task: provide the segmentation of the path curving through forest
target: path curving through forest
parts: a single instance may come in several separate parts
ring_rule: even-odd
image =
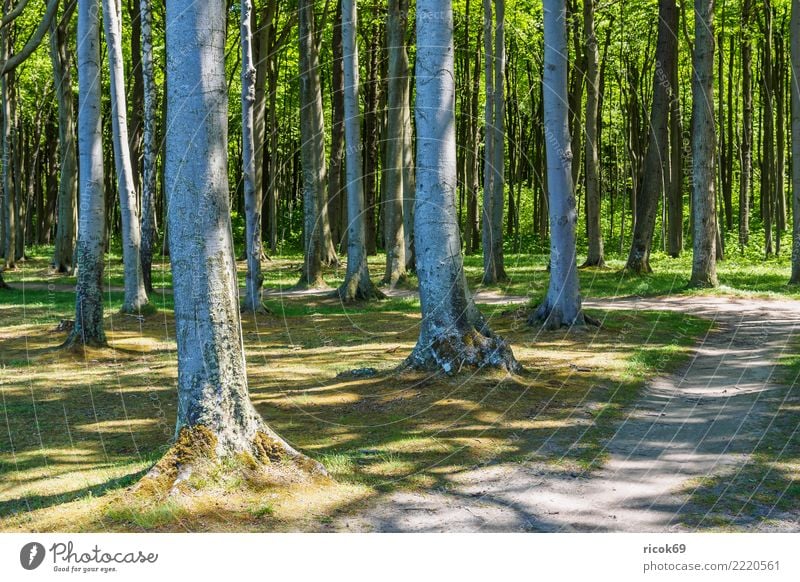
[[[484,531],[613,532],[688,531],[682,523],[693,481],[701,477],[730,474],[746,462],[788,390],[772,379],[780,356],[790,350],[800,325],[800,301],[681,296],[657,298],[632,298],[586,301],[586,307],[613,310],[677,311],[714,320],[716,328],[698,344],[692,360],[676,373],[650,381],[607,444],[608,460],[600,469],[584,475],[562,471],[542,463],[502,464],[483,467],[449,477],[450,486],[434,492],[395,492],[378,498],[358,514],[341,516],[333,525],[337,530],[354,531],[470,532]],[[798,530],[797,513],[790,515],[771,515],[771,530]]]

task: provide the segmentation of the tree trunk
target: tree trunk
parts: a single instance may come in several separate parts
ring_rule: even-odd
[[[117,10],[116,0],[103,0],[103,8],[106,42],[108,46],[108,63],[110,71],[112,131],[122,227],[124,275],[124,297],[122,311],[129,313],[138,313],[148,302],[143,280],[140,251],[141,247],[141,237],[137,197],[130,154],[127,124],[127,116],[121,31],[121,24]]]
[[[191,458],[202,455],[215,458],[245,453],[264,463],[283,458],[305,459],[270,429],[255,409],[249,397],[239,310],[229,208],[227,168],[227,95],[224,54],[226,22],[225,3],[219,0],[204,3],[170,3],[166,6],[168,101],[168,128],[165,155],[165,182],[171,195],[168,215],[175,304],[176,333],[178,352],[178,412],[176,428],[179,448],[193,447]],[[192,471],[192,465],[176,455],[181,449],[173,449],[149,474],[170,489],[180,472]],[[313,470],[324,473],[322,467],[313,462]]]
[[[605,267],[601,219],[601,197],[599,159],[599,140],[598,119],[600,76],[598,63],[599,57],[598,44],[594,26],[594,13],[596,9],[596,0],[584,0],[584,26],[586,73],[587,77],[587,92],[585,116],[585,131],[586,135],[585,156],[586,191],[586,225],[588,244],[588,254],[584,266]]]
[[[140,0],[140,11],[142,46],[143,116],[143,171],[141,209],[141,247],[140,251],[144,284],[148,293],[152,293],[152,259],[157,231],[155,204],[157,181],[157,174],[156,99],[155,68],[153,60],[153,49],[151,0]]]
[[[5,269],[16,269],[16,209],[14,185],[12,178],[13,169],[11,165],[13,153],[13,118],[12,114],[13,84],[14,76],[12,72],[1,76],[0,81],[0,91],[2,99],[2,163],[2,180],[4,216],[4,263]],[[10,26],[8,25],[0,29],[0,61],[7,62],[11,52],[9,33]],[[10,10],[10,0],[5,0],[3,14],[7,14]]]
[[[406,247],[403,210],[404,188],[405,106],[408,101],[408,81],[406,77],[408,69],[408,59],[405,47],[405,35],[408,6],[407,0],[389,0],[387,25],[388,63],[388,104],[386,136],[386,155],[383,169],[385,214],[386,218],[385,231],[386,267],[383,283],[391,288],[406,279]]]
[[[656,55],[656,67],[653,80],[653,100],[650,119],[649,141],[646,154],[643,178],[637,195],[636,216],[632,243],[626,266],[627,270],[633,273],[640,274],[652,272],[649,261],[659,201],[667,186],[669,162],[669,124],[670,102],[673,94],[670,71],[674,65],[671,61],[676,52],[674,46],[677,41],[677,8],[674,0],[659,0],[659,21]]]
[[[483,241],[484,272],[482,281],[484,285],[493,285],[508,279],[504,269],[503,238],[503,214],[505,199],[505,99],[504,78],[506,58],[505,49],[505,9],[504,0],[495,0],[496,15],[493,24],[491,0],[484,0],[484,42],[486,55],[485,66],[486,99],[485,110],[485,145],[483,219]]]
[[[716,270],[716,219],[715,196],[715,139],[713,87],[714,73],[714,0],[695,0],[695,40],[693,60],[694,72],[692,82],[693,106],[693,190],[692,211],[694,216],[693,225],[693,258],[692,273],[689,285],[693,287],[714,287],[718,285]]]
[[[341,4],[343,0],[337,0],[336,19],[333,25],[333,33],[331,73],[332,81],[331,94],[332,114],[331,150],[328,177],[328,192],[332,235],[337,248],[344,249],[344,231],[347,227],[347,221],[342,216],[346,209],[346,203],[343,199],[345,194],[344,175],[344,160],[345,156],[344,133],[344,73],[343,69]]]
[[[361,147],[361,120],[359,94],[359,63],[356,37],[357,23],[357,15],[356,0],[342,0],[342,36],[344,87],[344,108],[346,151],[346,181],[348,197],[348,249],[347,272],[345,280],[338,292],[342,301],[369,300],[375,298],[382,298],[383,294],[375,288],[370,278],[367,262],[365,235],[364,198]]]
[[[791,73],[790,91],[791,99],[791,152],[792,156],[791,171],[793,232],[792,266],[790,284],[800,284],[800,0],[792,0],[791,9],[790,39]]]
[[[545,45],[543,83],[544,93],[544,125],[547,142],[546,152],[549,195],[549,210],[551,234],[550,280],[547,294],[543,302],[530,317],[530,323],[542,322],[547,329],[586,324],[587,318],[582,311],[576,257],[576,230],[578,218],[572,176],[572,155],[568,119],[568,91],[567,87],[568,55],[565,0],[544,0],[544,25]]]
[[[263,251],[261,221],[262,211],[262,192],[256,180],[255,105],[256,95],[256,71],[253,53],[253,0],[241,0],[241,47],[242,61],[241,70],[242,144],[243,173],[246,225],[246,249],[247,265],[245,294],[241,304],[242,310],[250,312],[264,312],[262,301],[263,279],[261,265]]]
[[[77,260],[76,314],[74,327],[65,343],[65,347],[102,346],[106,344],[103,322],[103,281],[105,238],[105,204],[101,106],[101,72],[99,30],[99,0],[78,0],[78,32],[77,36],[79,89],[78,134],[80,212],[78,225]]]
[[[303,170],[305,255],[304,266],[299,285],[313,288],[325,286],[322,273],[322,265],[327,253],[321,217],[326,203],[326,173],[324,147],[324,131],[323,108],[319,69],[319,58],[315,30],[314,0],[298,0],[298,6],[300,65],[300,99],[301,150]]]
[[[62,23],[55,19],[51,22],[50,41],[50,57],[52,62],[56,96],[58,103],[58,111],[60,174],[57,200],[58,208],[58,217],[54,252],[52,266],[55,272],[71,274],[74,267],[72,263],[77,236],[76,226],[77,220],[77,184],[78,176],[75,143],[74,102],[72,87],[72,74],[71,53],[69,49],[69,19],[63,19]]]
[[[677,62],[678,56],[677,41],[674,46],[675,51],[671,76],[671,84],[674,89],[670,103],[670,172],[668,202],[668,252],[671,257],[678,258],[683,250],[683,131],[680,100],[677,90],[679,79]]]
[[[495,367],[513,371],[520,369],[510,348],[501,337],[495,336],[478,310],[468,290],[463,265],[455,201],[457,183],[456,168],[453,17],[451,0],[417,0],[417,192],[415,212],[416,256],[423,319],[417,344],[406,363],[410,366],[456,374],[464,367]]]
[[[750,30],[751,22],[751,0],[743,0],[742,7],[742,35],[741,42],[742,94],[743,116],[740,145],[741,169],[739,196],[739,240],[743,251],[749,240],[749,223],[752,168],[753,111],[752,92],[752,54]]]

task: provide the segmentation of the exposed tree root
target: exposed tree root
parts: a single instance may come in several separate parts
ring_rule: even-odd
[[[360,281],[355,277],[346,282],[332,294],[344,302],[380,300],[386,299],[386,295],[367,278]]]
[[[528,319],[528,324],[532,326],[541,326],[543,329],[552,331],[564,327],[580,327],[588,325],[601,327],[601,322],[595,318],[588,315],[582,310],[578,310],[574,316],[565,316],[562,308],[558,307],[551,307],[546,302],[539,305],[531,314]]]
[[[439,336],[427,346],[418,345],[402,366],[406,368],[431,371],[442,371],[449,375],[459,374],[465,367],[470,369],[491,368],[502,369],[514,374],[522,371],[522,367],[517,361],[509,344],[501,336],[483,334],[473,329],[463,334],[453,333]]]
[[[212,484],[238,473],[249,482],[260,484],[295,482],[328,477],[323,465],[296,451],[264,424],[244,450],[219,450],[219,442],[213,431],[202,425],[181,428],[175,443],[136,485],[133,490],[139,496],[159,498],[182,493],[188,493],[198,488],[199,484]]]
[[[582,264],[578,267],[579,269],[592,268],[596,268],[603,269],[608,268],[603,258],[600,258],[595,260],[590,260],[588,259]]]

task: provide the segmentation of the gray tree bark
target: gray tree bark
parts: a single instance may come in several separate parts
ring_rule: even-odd
[[[326,215],[326,168],[325,163],[323,106],[320,82],[318,49],[316,40],[314,6],[313,0],[298,0],[299,41],[300,59],[300,97],[301,153],[303,172],[305,255],[303,272],[298,286],[313,287],[324,287],[322,266],[328,254],[324,233],[323,211]]]
[[[750,32],[752,0],[743,0],[742,7],[742,38],[741,53],[742,85],[742,125],[740,146],[741,150],[741,171],[739,197],[739,240],[742,251],[749,241],[749,228],[752,164],[753,118],[752,83],[752,49]]]
[[[505,58],[505,33],[504,0],[495,0],[496,15],[493,21],[491,0],[484,0],[484,28],[486,97],[485,112],[485,141],[483,221],[482,237],[484,265],[483,284],[491,285],[508,280],[504,268],[503,241],[504,177],[505,163],[505,97],[504,92]]]
[[[143,156],[143,172],[141,202],[141,258],[143,279],[147,293],[152,292],[152,258],[157,232],[155,201],[157,184],[156,99],[155,73],[153,57],[152,15],[151,0],[140,0],[141,35],[143,95],[143,142],[142,146]]]
[[[573,159],[568,119],[568,52],[565,0],[544,0],[544,71],[543,75],[544,103],[544,123],[546,143],[547,175],[551,237],[550,280],[546,297],[530,317],[530,324],[541,323],[548,329],[586,324],[587,318],[582,310],[576,259],[576,238],[577,216],[572,167]]]
[[[166,7],[167,53],[167,105],[168,117],[165,152],[165,183],[170,195],[168,216],[173,277],[178,358],[178,408],[176,432],[182,442],[196,445],[201,439],[217,458],[246,452],[267,462],[275,457],[301,458],[300,454],[272,431],[256,411],[249,397],[237,294],[237,282],[231,230],[227,170],[227,94],[224,55],[226,24],[226,4],[220,0],[204,2],[169,2]],[[154,472],[176,469],[155,465]]]
[[[406,279],[406,242],[404,218],[404,191],[405,107],[409,97],[407,93],[409,87],[407,78],[408,62],[405,45],[405,35],[408,6],[407,0],[389,0],[388,7],[387,33],[388,69],[388,104],[386,132],[386,155],[383,168],[385,214],[386,218],[385,231],[386,265],[383,283],[391,288]]]
[[[52,266],[55,272],[71,274],[74,267],[72,263],[77,237],[77,183],[78,177],[75,138],[74,101],[72,87],[72,70],[71,55],[68,44],[69,38],[70,18],[66,15],[61,21],[53,20],[50,31],[50,57],[53,67],[55,91],[58,104],[60,173],[57,202],[57,226]]]
[[[79,91],[78,130],[79,187],[80,207],[78,227],[77,260],[76,314],[74,327],[65,343],[65,347],[102,346],[106,344],[103,322],[103,280],[105,239],[105,203],[103,149],[102,138],[101,73],[99,27],[99,0],[78,0],[78,32],[77,36]]]
[[[791,177],[792,193],[793,240],[792,257],[792,268],[790,284],[800,284],[800,0],[792,0],[791,10],[790,33],[791,79],[790,83],[791,107],[791,135],[792,173]]]
[[[715,201],[715,154],[716,144],[714,110],[714,0],[695,0],[695,39],[693,61],[692,93],[693,97],[693,202],[692,206],[693,220],[693,262],[689,287],[714,287],[718,285],[716,270],[716,237],[717,233]]]
[[[605,267],[603,240],[601,222],[601,194],[599,169],[598,118],[600,81],[599,52],[594,23],[594,13],[596,9],[597,0],[584,0],[583,14],[584,18],[584,32],[587,88],[586,92],[585,119],[585,136],[586,222],[588,245],[588,252],[584,267]]]
[[[650,119],[649,137],[642,182],[637,193],[636,216],[632,242],[625,270],[638,274],[653,272],[649,261],[659,201],[666,190],[669,178],[669,127],[670,103],[673,94],[670,71],[674,65],[671,61],[676,52],[674,46],[677,42],[677,8],[675,0],[659,0],[659,20],[655,70],[653,80],[653,98]]]
[[[122,312],[137,313],[149,303],[145,289],[141,261],[141,235],[137,196],[130,154],[127,121],[127,114],[120,18],[118,13],[116,0],[103,0],[103,7],[106,43],[108,47],[108,62],[110,73],[112,128],[114,155],[121,216],[124,272],[124,296]]]
[[[242,309],[249,312],[263,312],[262,294],[263,280],[261,262],[263,251],[261,222],[262,210],[262,190],[257,183],[256,168],[255,115],[256,87],[256,70],[254,60],[252,23],[253,19],[253,0],[241,0],[241,44],[242,62],[241,66],[242,148],[243,174],[246,224],[246,246],[247,268],[245,283],[245,295],[242,301]]]
[[[342,0],[342,41],[344,88],[344,113],[348,223],[348,254],[346,279],[337,292],[343,301],[367,300],[384,296],[375,287],[370,279],[367,261],[365,237],[364,196],[361,147],[361,121],[359,93],[359,64],[356,32],[357,28],[357,15],[356,0]]]
[[[417,0],[417,99],[415,108],[417,119],[417,194],[415,208],[416,259],[423,319],[417,344],[406,363],[411,367],[443,371],[448,374],[458,373],[463,367],[495,367],[513,371],[520,369],[511,349],[505,341],[493,333],[475,305],[466,283],[455,202],[457,182],[454,103],[455,99],[452,0]]]

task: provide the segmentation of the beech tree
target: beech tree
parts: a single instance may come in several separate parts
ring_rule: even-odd
[[[141,236],[137,196],[130,153],[128,131],[123,58],[121,34],[121,23],[117,8],[116,0],[103,0],[103,7],[106,42],[108,46],[108,62],[110,73],[112,129],[115,163],[122,227],[122,238],[124,273],[124,296],[122,312],[135,313],[141,310],[148,302],[143,279],[141,261]]]
[[[541,323],[548,329],[586,324],[587,318],[582,310],[576,259],[576,227],[578,219],[573,181],[571,141],[568,122],[567,60],[569,53],[567,43],[566,8],[565,0],[544,0],[544,34],[545,38],[543,83],[544,97],[544,129],[546,138],[547,178],[549,193],[549,215],[551,234],[550,279],[546,297],[529,318],[530,324]]]
[[[165,183],[171,194],[169,201],[170,256],[173,270],[176,332],[178,355],[178,410],[176,433],[181,444],[194,449],[196,454],[219,458],[246,452],[264,463],[283,458],[303,461],[308,469],[324,474],[322,466],[305,458],[282,439],[263,420],[249,399],[238,302],[228,194],[227,161],[227,93],[224,60],[226,3],[221,0],[203,2],[169,2],[166,7],[167,31],[167,104],[168,128],[165,147]],[[149,473],[150,478],[164,480],[168,488],[179,477],[176,462],[168,456]],[[180,467],[184,474],[194,468],[190,465]]]
[[[143,151],[141,202],[141,259],[143,279],[146,292],[152,293],[152,258],[157,232],[155,205],[156,201],[157,172],[156,163],[158,143],[156,133],[156,97],[155,68],[153,56],[152,10],[149,0],[140,0],[141,40],[142,55],[141,60],[143,88]]]
[[[586,227],[588,242],[588,252],[584,266],[601,267],[605,266],[603,239],[601,228],[601,214],[602,206],[599,171],[600,173],[598,134],[600,89],[601,77],[600,72],[598,43],[595,31],[594,14],[597,4],[596,0],[585,0],[583,9],[586,73],[585,141],[586,221]]]
[[[408,72],[408,58],[405,46],[405,23],[408,11],[408,0],[388,0],[387,31],[388,73],[388,97],[386,131],[386,153],[383,172],[384,188],[386,267],[383,283],[391,288],[406,279],[406,242],[404,208],[404,173],[406,137],[405,114],[409,97]]]
[[[326,168],[324,145],[325,140],[322,96],[319,69],[319,57],[315,26],[314,0],[298,0],[300,68],[300,99],[301,153],[303,170],[304,212],[304,266],[299,285],[310,287],[321,287],[325,285],[322,275],[322,263],[327,263],[330,255],[326,239],[326,227],[329,235],[329,226],[327,222]]]
[[[101,71],[99,29],[99,0],[78,0],[78,53],[79,100],[78,121],[79,184],[80,209],[78,228],[77,258],[78,272],[76,291],[76,314],[74,326],[64,345],[68,347],[101,346],[106,344],[103,322],[103,283],[105,236],[105,200],[101,108]]]
[[[452,0],[417,0],[416,126],[417,130],[416,183],[417,187],[414,220],[416,239],[416,260],[423,320],[418,341],[408,360],[408,366],[443,371],[449,374],[457,373],[465,366],[502,368],[513,372],[519,368],[509,344],[494,334],[477,308],[467,286],[460,245],[460,237],[455,202],[456,184],[455,99]]]
[[[50,56],[53,67],[53,75],[58,111],[60,173],[57,206],[57,226],[52,265],[54,272],[71,274],[73,270],[73,258],[77,236],[77,182],[78,178],[77,157],[75,146],[75,115],[72,82],[72,56],[69,47],[70,22],[76,3],[71,1],[60,19],[53,19],[50,29]]]
[[[790,36],[791,75],[790,84],[791,106],[792,168],[791,181],[792,203],[793,231],[792,268],[790,284],[800,284],[800,0],[792,0],[791,9]]]
[[[690,287],[713,287],[718,285],[716,270],[716,246],[717,226],[715,202],[715,164],[716,140],[714,112],[714,0],[695,0],[695,34],[692,87],[693,105],[693,132],[692,136],[693,172],[692,212],[693,216],[693,257],[691,278],[689,283]]]
[[[253,34],[252,30],[253,8],[251,0],[241,0],[241,27],[240,34],[242,61],[241,68],[242,146],[243,172],[246,229],[245,231],[247,266],[245,295],[242,301],[242,309],[251,312],[264,312],[262,301],[263,276],[261,270],[261,261],[263,249],[261,225],[262,205],[262,193],[256,182],[255,108],[256,78],[256,70],[253,54]]]
[[[493,23],[492,4],[491,0],[484,0],[485,84],[486,95],[485,112],[485,134],[483,220],[482,240],[483,244],[484,266],[483,284],[494,284],[507,280],[504,264],[503,243],[503,212],[505,201],[505,88],[504,79],[506,67],[505,40],[505,0],[495,0],[495,17]]]
[[[676,52],[674,46],[677,41],[677,8],[675,0],[659,0],[658,36],[656,54],[656,63],[653,79],[653,96],[650,117],[649,140],[645,156],[643,180],[637,193],[636,210],[636,217],[631,247],[625,269],[638,274],[653,272],[649,261],[659,201],[667,190],[669,178],[669,127],[670,101],[673,95],[671,70],[676,66],[674,59]]]
[[[366,300],[383,297],[382,293],[376,289],[370,278],[367,261],[365,237],[364,197],[361,150],[360,146],[361,118],[359,106],[359,69],[358,50],[356,40],[357,16],[356,0],[342,0],[342,36],[344,75],[344,117],[346,156],[346,177],[348,220],[347,271],[345,280],[338,292],[343,301]],[[404,250],[402,237],[400,243],[400,252]]]

